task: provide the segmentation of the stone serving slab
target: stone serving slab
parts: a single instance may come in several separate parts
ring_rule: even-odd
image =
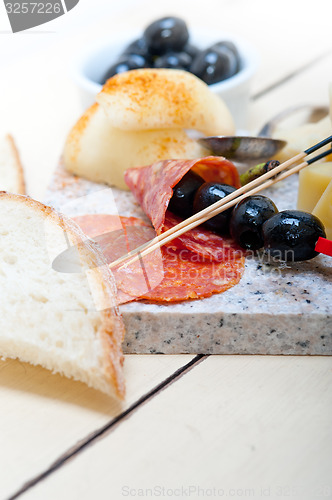
[[[175,354],[184,353],[231,354],[310,355],[332,355],[332,259],[321,255],[309,261],[289,265],[269,262],[258,256],[246,259],[245,271],[240,283],[229,290],[206,299],[173,304],[161,305],[136,301],[119,306],[127,329],[123,348],[125,353],[156,353]],[[55,172],[44,202],[70,216],[97,213],[107,213],[146,218],[131,193],[81,179],[70,175],[60,165]],[[263,193],[271,197],[280,210],[296,208],[297,176],[291,176]]]

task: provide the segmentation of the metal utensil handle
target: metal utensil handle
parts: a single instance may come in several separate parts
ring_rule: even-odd
[[[265,124],[262,128],[258,133],[258,137],[272,137],[273,133],[276,128],[278,123],[287,118],[293,114],[300,111],[306,110],[311,110],[309,117],[311,118],[311,120],[308,120],[308,122],[317,121],[322,118],[329,113],[328,107],[324,106],[316,106],[305,104],[291,107],[279,113]],[[317,117],[314,121],[313,117]]]

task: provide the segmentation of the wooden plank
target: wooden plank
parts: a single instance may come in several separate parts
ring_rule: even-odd
[[[332,382],[331,359],[326,358],[232,357],[211,356],[140,409],[111,433],[98,440],[22,496],[24,500],[62,499],[67,500],[96,498],[100,500],[143,495],[153,497],[151,490],[163,488],[167,495],[183,487],[186,492],[190,486],[197,489],[191,493],[192,498],[200,498],[197,488],[207,492],[214,488],[223,497],[243,497],[260,498],[266,496],[272,498],[287,497],[309,500],[331,496],[332,430],[331,426],[332,394],[330,389]],[[172,493],[184,498],[184,494]]]
[[[251,112],[250,129],[257,132],[267,121],[280,112],[291,107],[305,104],[329,106],[329,95],[328,91],[329,85],[332,81],[332,50],[331,53],[299,74],[253,101],[251,107]]]
[[[193,356],[177,356],[167,357],[157,356],[125,356],[125,374],[127,386],[127,394],[125,402],[121,404],[97,391],[90,389],[82,383],[72,381],[43,369],[11,360],[0,362],[0,405],[2,409],[0,416],[0,447],[2,451],[0,455],[0,496],[5,499],[30,478],[40,473],[60,456],[90,434],[110,422],[135,402],[188,363]]]

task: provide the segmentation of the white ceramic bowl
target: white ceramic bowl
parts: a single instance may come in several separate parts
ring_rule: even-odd
[[[251,82],[258,65],[258,58],[256,52],[243,40],[228,33],[222,32],[210,32],[196,31],[190,35],[190,42],[203,50],[217,41],[228,40],[234,42],[238,49],[241,57],[241,69],[236,75],[219,83],[209,85],[210,89],[221,97],[227,104],[234,118],[237,129],[246,129],[250,94]],[[79,88],[84,109],[88,107],[95,101],[95,97],[102,87],[100,83],[108,68],[115,63],[117,58],[129,43],[142,36],[142,31],[123,34],[120,37],[101,40],[94,46],[78,55],[74,64],[73,76]]]

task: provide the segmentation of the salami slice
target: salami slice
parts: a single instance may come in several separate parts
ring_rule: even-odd
[[[181,222],[180,218],[171,213],[166,209],[173,194],[173,188],[189,170],[193,170],[207,181],[223,182],[239,188],[239,175],[237,170],[231,162],[220,157],[208,157],[197,160],[168,160],[145,167],[128,169],[125,175],[126,182],[146,213],[150,218],[158,234],[168,230]],[[230,259],[241,251],[230,238],[220,236],[207,230],[200,226],[187,232],[170,242],[168,246],[181,249],[185,248],[197,254],[206,260],[221,262],[226,259]]]
[[[105,214],[90,215],[78,216],[73,219],[80,225],[83,232],[98,243],[104,253],[107,263],[109,264],[157,236],[155,230],[140,219],[132,217],[122,217]],[[128,266],[120,266],[112,270],[117,284],[118,294],[118,303],[123,303],[134,300],[144,294],[148,293],[156,287],[163,279],[164,275],[162,254],[160,248]]]
[[[119,304],[134,300],[141,300],[159,303],[179,302],[185,300],[209,297],[214,293],[220,293],[235,285],[241,278],[244,268],[244,259],[241,252],[235,251],[227,253],[228,257],[221,260],[199,252],[199,235],[197,235],[197,246],[195,252],[188,250],[180,241],[178,245],[164,247],[133,264],[113,269],[118,291],[118,300]],[[76,221],[87,235],[97,241],[101,247],[109,264],[124,253],[133,249],[152,239],[155,235],[153,228],[140,219],[131,217],[119,217],[101,214],[76,217]],[[214,242],[210,246],[211,256],[215,249]],[[209,243],[205,242],[204,249],[209,248]],[[177,223],[170,219],[167,223]]]
[[[139,300],[146,300],[150,302],[177,302],[192,299],[197,299],[206,298],[214,294],[223,292],[230,288],[239,282],[242,276],[244,269],[244,258],[239,256],[232,259],[227,259],[222,262],[208,262],[204,260],[198,261],[196,254],[186,249],[181,250],[168,247],[162,247],[162,251],[164,271],[164,277],[160,284],[151,291],[142,295]]]
[[[150,219],[158,234],[163,232],[165,218],[168,205],[173,193],[173,188],[184,176],[191,168],[207,182],[213,181],[228,184],[237,188],[240,187],[240,183],[238,171],[232,163],[224,158],[212,156],[194,160],[171,160],[161,161],[145,167],[131,168],[126,171],[125,176],[125,181],[141,206]]]
[[[81,216],[77,216],[73,219],[82,227],[84,227],[84,232],[91,238],[102,235],[102,234],[112,232],[117,230],[121,230],[125,231],[127,227],[138,226],[143,226],[151,228],[151,226],[148,226],[144,220],[134,217],[126,217],[107,214],[88,214]],[[152,230],[154,235],[156,233]]]

